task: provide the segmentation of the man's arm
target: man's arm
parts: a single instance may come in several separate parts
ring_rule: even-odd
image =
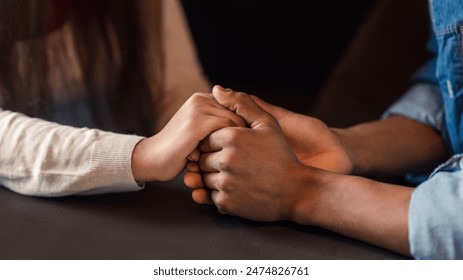
[[[198,164],[203,173],[203,182],[211,191],[211,198],[220,212],[260,221],[290,220],[303,224],[315,225],[404,254],[409,255],[408,230],[408,210],[412,188],[385,184],[358,177],[333,173],[304,165],[297,159],[276,120],[257,106],[247,95],[222,90],[216,87],[213,92],[219,103],[243,117],[251,129],[245,128],[227,128],[217,131],[204,140],[199,147],[203,153]],[[200,195],[192,195],[200,203],[208,203],[206,199],[202,200]]]
[[[436,166],[448,158],[447,148],[441,136],[442,107],[439,90],[435,86],[428,84],[416,84],[397,102],[388,111],[385,118],[381,120],[357,125],[350,128],[343,129],[329,128],[321,121],[306,115],[298,114],[277,106],[272,105],[254,96],[251,97],[257,105],[275,118],[299,161],[305,165],[339,173],[361,175],[386,177],[391,176],[401,176],[407,173],[423,174],[428,173]],[[190,162],[187,166],[189,172],[185,176],[185,184],[193,188],[200,188],[204,186],[196,163]],[[197,191],[194,196],[201,192]]]
[[[329,128],[319,120],[272,105],[256,97],[252,97],[260,107],[275,117],[294,151],[296,155],[304,164],[344,174],[393,176],[397,176],[410,172],[428,172],[448,158],[446,146],[439,132],[434,128],[432,123],[426,124],[431,117],[426,115],[436,115],[433,108],[429,114],[425,110],[435,98],[433,92],[426,92],[422,85],[393,107],[390,116],[382,120],[361,124],[344,129]],[[419,113],[417,108],[410,108],[413,103],[424,108]],[[426,100],[426,104],[419,104],[425,101],[415,100],[417,95]],[[401,116],[407,113],[411,116]]]
[[[410,255],[408,232],[408,211],[413,188],[382,183],[359,177],[335,174],[304,167],[303,170],[299,170],[295,176],[300,179],[292,180],[297,183],[292,186],[290,196],[294,200],[284,208],[289,210],[289,219],[298,223],[318,226],[405,255]]]
[[[345,129],[332,129],[332,132],[338,136],[343,146],[349,155],[353,167],[352,174],[367,175],[395,176],[402,175],[409,172],[418,173],[430,172],[434,168],[448,158],[448,154],[445,143],[439,133],[431,127],[402,116],[392,116],[387,119],[361,124]]]

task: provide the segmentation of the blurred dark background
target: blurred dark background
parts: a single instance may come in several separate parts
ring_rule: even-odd
[[[426,55],[424,45],[427,35],[427,19],[426,0],[329,0],[323,1],[289,0],[284,1],[270,0],[182,0],[204,70],[213,84],[218,84],[257,95],[271,102],[298,112],[307,113],[321,117],[331,125],[346,126],[356,122],[376,118],[384,108],[406,89],[412,72],[422,63]],[[361,102],[365,108],[353,108]],[[371,81],[368,86],[364,81]]]

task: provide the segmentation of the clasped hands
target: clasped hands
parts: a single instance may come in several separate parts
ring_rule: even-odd
[[[133,158],[141,157],[142,160],[132,160],[133,165],[141,164],[141,168],[133,166],[134,177],[138,180],[169,180],[179,174],[186,165],[187,172],[184,176],[184,183],[192,189],[192,199],[199,204],[215,204],[219,212],[255,220],[270,221],[290,219],[294,199],[298,197],[296,185],[305,168],[316,170],[323,169],[340,173],[349,173],[352,168],[351,160],[342,145],[338,136],[321,121],[268,104],[256,97],[215,86],[211,94],[199,93],[192,96],[177,112],[162,131],[154,136],[141,141],[134,151]]]
[[[291,186],[297,178],[301,168],[309,166],[342,173],[349,173],[352,167],[349,157],[335,134],[321,121],[271,105],[255,97],[218,86],[214,86],[212,94],[217,102],[244,120],[245,126],[225,127],[214,132],[201,141],[194,159],[187,163],[187,172],[184,176],[184,183],[191,188],[193,200],[200,204],[215,204],[221,213],[236,215],[254,220],[269,221],[289,219],[292,197],[298,194],[292,192]]]

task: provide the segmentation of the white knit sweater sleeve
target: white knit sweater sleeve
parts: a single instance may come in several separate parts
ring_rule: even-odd
[[[94,129],[70,127],[26,116],[22,114],[0,109],[0,184],[16,192],[27,195],[40,196],[62,196],[74,194],[93,194],[111,192],[133,191],[141,189],[134,179],[131,170],[131,157],[134,146],[143,138],[137,136],[117,134]]]

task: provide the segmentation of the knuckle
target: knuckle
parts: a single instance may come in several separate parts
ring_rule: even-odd
[[[197,105],[201,103],[201,99],[203,99],[199,96],[195,95],[190,98],[190,103],[193,105]]]
[[[231,191],[233,189],[232,184],[233,181],[231,177],[226,175],[224,177],[223,175],[219,183],[218,181],[217,187],[222,191],[227,193]]]
[[[225,138],[226,136],[227,141],[229,144],[233,144],[239,142],[240,134],[238,130],[233,128],[229,128],[224,132],[226,133]]]
[[[205,98],[203,93],[194,93],[190,98],[189,100],[191,104],[197,105],[200,104],[204,103],[204,100]]]
[[[249,95],[245,93],[241,92],[236,92],[235,96],[237,103],[241,103],[246,102],[248,101]]]
[[[236,92],[236,97],[239,99],[246,99],[249,95],[243,92]]]
[[[210,187],[211,186],[215,186],[215,185],[211,178],[210,179],[210,175],[209,173],[205,173],[203,174],[202,175],[202,180],[205,185],[206,186]]]
[[[230,168],[235,161],[236,157],[235,149],[228,149],[224,154],[224,160],[223,160],[225,165]]]
[[[227,118],[226,119],[224,123],[226,125],[223,127],[245,127],[245,124],[243,120],[238,116],[234,115],[231,115]]]
[[[264,122],[270,125],[274,126],[278,126],[278,123],[276,119],[269,114],[265,112],[262,113],[262,118],[263,122]]]
[[[234,121],[229,117],[224,118],[222,117],[220,118],[219,118],[217,122],[220,126],[221,127],[223,128],[232,127],[236,126]]]
[[[224,171],[229,171],[231,168],[231,161],[229,159],[228,155],[225,154],[218,162],[218,166],[219,170]]]
[[[217,168],[218,170],[226,172],[230,170],[231,168],[231,162],[227,152],[222,152],[221,156],[216,160]]]
[[[218,210],[222,213],[226,213],[229,211],[227,211],[229,207],[228,204],[228,199],[226,195],[222,193],[219,193],[217,196],[216,201],[215,199],[215,204]]]
[[[239,116],[233,113],[230,116],[230,120],[233,124],[233,126],[241,127],[245,127],[246,125],[243,119]]]

